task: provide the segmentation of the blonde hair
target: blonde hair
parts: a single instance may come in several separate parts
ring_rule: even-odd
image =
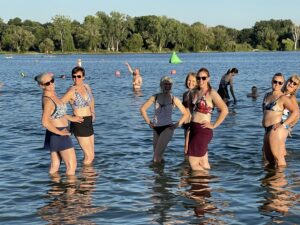
[[[40,73],[40,74],[34,77],[34,79],[40,86],[42,84],[42,80],[44,76],[49,75],[53,76],[53,73],[49,72],[43,72],[45,73]]]
[[[283,92],[287,91],[287,83],[292,80],[296,79],[298,81],[298,85],[296,89],[291,93],[289,94],[293,95],[297,95],[296,94],[299,88],[300,84],[300,79],[299,75],[295,74],[294,74],[290,76],[288,80],[287,80],[282,88],[282,89]]]
[[[167,76],[163,76],[160,81],[160,85],[161,91],[163,94],[165,91],[164,83],[169,83],[173,84],[173,81],[171,77]]]

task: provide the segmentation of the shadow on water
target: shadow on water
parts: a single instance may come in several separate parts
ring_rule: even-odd
[[[81,169],[79,180],[76,176],[69,177],[64,180],[61,178],[59,174],[51,176],[51,180],[49,184],[50,188],[47,193],[46,198],[47,204],[39,209],[37,213],[44,220],[52,224],[97,224],[87,218],[92,215],[106,210],[106,208],[104,207],[93,206],[92,194],[95,189],[95,185],[97,177],[98,176],[93,167],[89,166]]]
[[[295,193],[289,183],[286,173],[285,168],[277,168],[265,167],[266,176],[261,180],[261,185],[265,190],[263,197],[264,199],[261,206],[259,208],[260,212],[264,215],[269,216],[274,223],[284,223],[287,217],[293,217],[293,213],[289,213],[289,209],[300,203],[299,202],[300,195]],[[292,221],[292,218],[291,218],[287,221]],[[295,216],[298,217],[298,223],[299,221],[299,216]]]

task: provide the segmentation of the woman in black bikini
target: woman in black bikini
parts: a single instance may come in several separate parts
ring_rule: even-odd
[[[163,159],[163,154],[167,146],[173,135],[175,129],[183,124],[183,122],[187,120],[189,116],[189,112],[184,107],[179,99],[171,94],[172,85],[173,83],[170,77],[164,76],[166,77],[162,77],[160,82],[161,92],[152,96],[141,106],[140,111],[143,118],[153,131],[153,151],[154,149],[153,158],[153,162],[161,162]],[[178,107],[182,114],[182,115],[178,122],[174,124],[172,120],[173,109],[176,107]],[[147,110],[153,103],[155,106],[155,113],[152,122],[149,118],[147,114]]]
[[[294,105],[287,96],[285,96],[281,90],[284,83],[284,78],[282,73],[276,73],[272,79],[272,92],[267,93],[264,97],[263,104],[263,117],[262,124],[265,129],[264,141],[263,148],[264,156],[268,163],[279,167],[282,166],[286,166],[285,155],[285,137],[288,132],[289,127],[292,121],[295,121],[299,113],[299,108]],[[282,123],[282,117],[284,109],[289,109],[290,113],[286,120]]]
[[[228,113],[228,109],[225,103],[219,95],[210,85],[210,75],[209,71],[205,68],[201,68],[198,72],[196,77],[197,81],[197,87],[193,93],[192,103],[194,106],[190,128],[189,134],[188,151],[189,161],[190,165],[193,170],[211,169],[208,161],[208,145],[212,138],[213,134],[213,129],[217,128],[224,120]],[[219,115],[213,124],[211,120],[211,115],[214,107],[218,108]]]

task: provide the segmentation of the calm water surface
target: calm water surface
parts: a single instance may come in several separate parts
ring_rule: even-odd
[[[0,55],[0,79],[4,84],[0,91],[0,138],[0,223],[5,224],[274,224],[300,224],[300,173],[299,124],[295,129],[292,137],[287,142],[287,169],[277,170],[263,166],[261,150],[263,133],[261,105],[263,93],[270,87],[270,81],[273,74],[280,71],[288,76],[295,72],[300,73],[300,52],[283,53],[279,52],[269,53],[223,53],[179,54],[184,63],[177,65],[168,64],[169,54],[111,55],[55,55],[50,57],[37,55],[15,55],[10,60]],[[192,173],[183,156],[183,130],[178,128],[165,154],[165,165],[155,166],[151,165],[152,151],[152,133],[139,114],[139,107],[151,95],[158,91],[160,76],[170,74],[171,69],[176,69],[177,74],[172,76],[175,82],[173,86],[175,95],[181,97],[184,90],[184,82],[186,74],[205,66],[211,71],[211,83],[215,89],[222,74],[230,67],[237,67],[240,72],[235,78],[235,89],[238,100],[237,105],[230,107],[230,113],[222,125],[214,131],[214,137],[209,147],[209,155],[212,168],[209,172]],[[42,148],[45,130],[41,127],[41,92],[32,79],[38,72],[51,71],[56,75],[56,89],[61,96],[71,84],[70,73],[78,58],[82,58],[87,75],[86,82],[90,84],[94,92],[96,105],[95,139],[96,157],[94,167],[82,167],[82,153],[76,145],[79,164],[75,179],[67,179],[63,173],[65,168],[61,168],[61,175],[52,178],[47,175],[50,160],[48,152]],[[133,93],[131,87],[131,78],[124,63],[127,60],[133,67],[140,67],[144,83],[142,93]],[[255,102],[245,96],[255,84],[260,90],[260,96]],[[58,77],[65,73],[69,78],[63,80]],[[121,77],[115,77],[115,70],[121,71]],[[21,71],[27,75],[23,79],[20,75]],[[179,117],[178,111],[174,119]]]

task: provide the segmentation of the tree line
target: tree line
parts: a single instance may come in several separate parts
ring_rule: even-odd
[[[0,51],[17,52],[17,53],[30,51],[43,53],[62,52],[118,52],[155,52],[170,51],[191,52],[214,51],[248,51],[257,50],[286,51],[297,50],[299,47],[299,42],[300,26],[296,25],[290,20],[274,20],[262,21],[256,22],[252,28],[247,28],[240,30],[227,27],[221,25],[213,27],[209,27],[199,22],[189,25],[172,18],[151,15],[145,16],[134,17],[114,11],[109,14],[99,11],[94,16],[90,15],[85,17],[83,23],[73,20],[69,17],[62,15],[57,15],[52,18],[52,21],[44,24],[35,21],[27,20],[22,21],[19,17],[11,19],[6,23],[0,18]]]

